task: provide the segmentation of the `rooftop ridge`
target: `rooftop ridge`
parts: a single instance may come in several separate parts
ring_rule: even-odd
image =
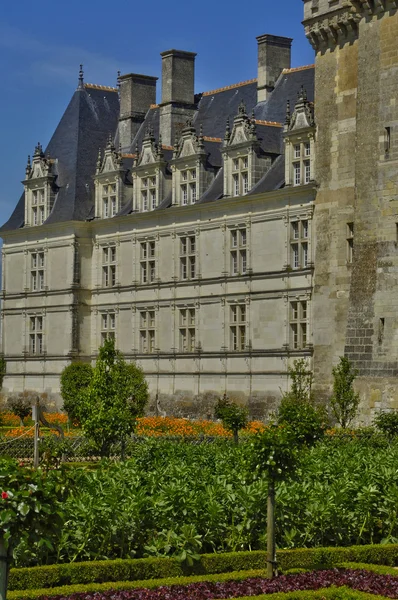
[[[136,154],[126,153],[122,153],[122,158],[136,158]]]
[[[152,104],[148,107],[151,109],[159,108],[159,104]]]
[[[222,141],[222,139],[220,138],[205,136],[203,136],[203,140],[205,141],[212,142],[216,142],[218,143]]]
[[[163,145],[162,143],[162,149],[167,150],[172,150],[174,149],[173,146]]]
[[[110,86],[106,86],[88,83],[85,83],[84,86],[85,88],[101,90],[107,91],[118,92],[118,88],[115,88]]]
[[[309,64],[311,65],[306,65],[298,67],[286,69],[283,69],[282,74],[286,74],[294,72],[296,72],[313,68],[315,68],[315,64]]]
[[[263,125],[277,127],[283,127],[283,124],[279,122],[270,121],[260,120],[255,120],[255,123],[259,125]]]
[[[224,91],[236,88],[247,85],[252,83],[257,82],[257,78],[256,78],[244,81],[234,84],[216,89],[208,91],[202,93],[202,96],[207,96]]]

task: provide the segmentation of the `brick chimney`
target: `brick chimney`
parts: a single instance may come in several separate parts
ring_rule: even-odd
[[[276,82],[283,69],[291,67],[291,45],[293,40],[290,38],[266,34],[256,37],[258,44],[258,80],[257,87],[258,93],[257,98],[259,102],[267,99],[274,88]]]
[[[130,149],[132,142],[140,126],[144,120],[150,105],[156,103],[156,85],[157,77],[135,74],[127,74],[119,77],[120,87],[120,105],[119,128],[119,137],[122,148],[125,152]]]
[[[194,70],[196,53],[189,52],[172,49],[161,53],[162,59],[162,98],[160,108],[160,131],[164,145],[173,145],[176,133],[178,135],[188,119],[192,118],[195,110],[194,99]]]

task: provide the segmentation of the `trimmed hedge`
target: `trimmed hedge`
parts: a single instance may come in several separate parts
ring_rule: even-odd
[[[191,569],[172,558],[152,558],[121,560],[112,560],[62,564],[28,568],[10,569],[9,590],[38,589],[78,584],[129,581],[170,578],[193,574],[202,575],[264,569],[266,564],[266,551],[253,551],[202,555]],[[391,566],[398,565],[398,544],[386,545],[355,546],[344,548],[318,548],[283,550],[277,552],[278,565],[283,572],[297,568],[309,570],[332,567],[342,563],[350,562]]]
[[[363,563],[354,563],[350,562],[348,563],[343,563],[336,566],[340,567],[353,570],[358,569],[362,569],[373,572],[377,574],[384,575],[390,575],[398,578],[398,568],[391,567],[382,565],[375,565]]]
[[[50,589],[46,588],[31,590],[17,590],[8,592],[7,596],[8,600],[35,600],[42,596],[67,596],[76,593],[88,593],[99,592],[109,590],[127,590],[137,588],[143,588],[152,589],[163,586],[181,585],[204,581],[208,582],[239,581],[254,577],[266,577],[266,571],[262,569],[260,570],[251,570],[236,572],[207,575],[186,576],[170,578],[143,580],[85,584],[56,587]]]

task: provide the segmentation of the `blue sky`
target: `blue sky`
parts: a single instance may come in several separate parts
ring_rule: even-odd
[[[138,2],[122,0],[69,0],[65,2],[20,0],[14,3],[7,2],[1,11],[0,24],[0,68],[2,83],[0,99],[0,222],[7,220],[21,194],[27,155],[32,154],[37,141],[46,146],[77,85],[79,64],[83,63],[86,82],[115,86],[117,69],[124,73],[135,72],[161,77],[160,52],[172,48],[197,52],[195,92],[213,89],[256,77],[257,63],[256,36],[267,33],[295,38],[292,49],[292,67],[314,62],[313,51],[305,38],[302,25],[303,5],[302,0],[253,0],[249,2],[230,0],[203,2],[184,0]]]

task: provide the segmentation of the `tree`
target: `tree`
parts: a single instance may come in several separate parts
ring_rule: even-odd
[[[24,419],[31,414],[32,406],[35,401],[37,394],[34,392],[28,390],[24,390],[26,391],[13,394],[7,398],[7,404],[15,415],[19,417],[21,426],[24,427]]]
[[[353,384],[357,374],[356,370],[352,368],[350,361],[345,357],[340,357],[340,362],[332,371],[334,380],[333,387],[333,394],[331,398],[331,405],[334,416],[342,428],[346,428],[356,416],[360,400],[359,394],[354,391]]]
[[[225,429],[232,432],[234,441],[237,445],[238,443],[239,430],[244,428],[247,424],[248,420],[248,412],[246,408],[242,407],[235,403],[230,401],[224,393],[224,397],[219,399],[215,407],[215,417],[221,420]]]
[[[281,425],[287,425],[291,428],[300,444],[304,444],[311,445],[323,436],[328,424],[328,416],[325,408],[316,404],[311,391],[312,381],[312,373],[308,370],[308,366],[304,359],[294,360],[293,367],[288,369],[292,380],[291,390],[283,395],[276,416],[277,423]]]
[[[98,359],[91,379],[86,389],[81,391],[78,406],[78,416],[84,433],[94,444],[101,456],[109,456],[112,445],[117,442],[124,443],[134,430],[137,417],[142,415],[145,406],[148,400],[148,387],[142,370],[137,365],[128,365],[120,352],[115,349],[114,340],[109,338],[100,348]]]
[[[93,369],[90,364],[81,362],[76,362],[69,365],[63,369],[60,380],[61,388],[61,394],[64,401],[63,410],[65,410],[71,422],[78,422],[77,414],[79,411],[78,406],[80,399],[80,395],[82,390],[86,389],[90,382],[93,374]]]
[[[299,455],[299,448],[297,439],[292,430],[289,426],[272,424],[266,427],[264,431],[256,435],[252,443],[252,462],[254,470],[261,474],[266,472],[268,480],[267,513],[267,577],[272,578],[277,572],[275,533],[275,486],[277,482],[285,479],[293,470],[297,463]]]

